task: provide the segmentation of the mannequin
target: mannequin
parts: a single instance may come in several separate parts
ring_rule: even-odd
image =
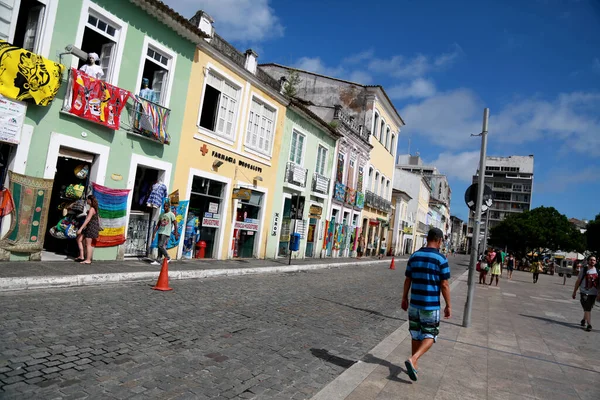
[[[93,52],[88,54],[88,62],[79,69],[88,75],[96,79],[103,79],[104,73],[101,66],[97,65],[96,62],[99,58],[98,54]]]
[[[149,79],[147,78],[143,78],[142,81],[142,88],[140,91],[139,96],[144,99],[153,102],[157,102],[156,94],[153,90],[149,88]]]

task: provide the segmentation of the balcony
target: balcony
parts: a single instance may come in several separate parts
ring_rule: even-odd
[[[286,182],[303,188],[306,187],[307,174],[308,170],[300,166],[293,162],[288,162],[286,167],[286,171],[284,181]]]
[[[350,116],[342,111],[342,105],[335,105],[334,116],[333,121],[338,122],[339,126],[338,131],[343,134],[353,134],[357,136],[362,140],[367,143],[369,143],[370,131],[357,123],[354,118],[355,117]]]
[[[334,188],[334,192],[333,199],[339,202],[344,202],[345,200],[346,186],[339,182],[336,182]]]
[[[135,95],[134,100],[134,106],[130,112],[131,118],[131,129],[133,133],[138,134],[163,144],[170,144],[170,137],[167,132],[168,122],[170,110],[158,104]]]
[[[391,202],[369,191],[365,191],[365,206],[379,210],[385,212],[391,212],[392,208]]]
[[[314,192],[323,194],[327,195],[329,192],[330,179],[324,176],[314,172],[312,184],[312,189]]]
[[[424,224],[424,223],[419,221],[417,224],[417,231],[421,233],[428,233],[429,229],[429,225]]]

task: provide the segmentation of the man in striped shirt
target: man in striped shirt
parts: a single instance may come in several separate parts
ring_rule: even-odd
[[[439,252],[443,239],[443,232],[437,228],[433,228],[428,232],[427,245],[413,254],[408,261],[405,277],[401,309],[408,311],[409,321],[409,329],[412,339],[412,355],[405,363],[408,374],[412,381],[417,381],[417,366],[419,358],[430,349],[439,333],[440,311],[440,291],[445,301],[444,316],[447,320],[451,315],[450,290],[449,286],[450,270],[446,257]],[[410,292],[410,305],[409,302],[409,290]]]

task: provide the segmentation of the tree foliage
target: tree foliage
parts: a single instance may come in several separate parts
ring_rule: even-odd
[[[298,71],[294,69],[290,69],[285,83],[283,89],[284,94],[289,97],[295,97],[298,93],[298,87],[301,81],[301,79]]]
[[[600,256],[600,214],[598,214],[593,221],[590,221],[587,226],[587,229],[585,234],[587,246],[587,249],[596,255],[597,257]]]
[[[496,227],[491,228],[489,243],[494,246],[506,247],[511,251],[521,255],[525,255],[532,250],[547,249],[551,251],[570,251],[583,252],[586,246],[584,236],[574,225],[569,222],[567,217],[552,207],[538,207],[528,212],[511,214]]]

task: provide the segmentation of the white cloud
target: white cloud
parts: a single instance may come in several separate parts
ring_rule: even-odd
[[[476,171],[479,164],[479,150],[475,151],[471,151],[456,153],[444,152],[439,154],[438,158],[432,162],[427,164],[436,166],[440,172],[450,178],[455,178],[458,180],[469,183],[472,182],[472,178]]]
[[[408,58],[400,55],[395,55],[388,59],[374,59],[369,62],[368,68],[375,73],[387,74],[397,78],[410,78],[421,77],[433,71],[439,70],[448,67],[454,63],[463,52],[461,47],[457,44],[453,44],[450,52],[445,53],[433,58],[422,54],[418,54],[412,58]]]
[[[361,70],[351,70],[341,66],[331,67],[326,65],[320,57],[301,57],[293,66],[296,68],[324,75],[340,79],[348,80],[354,82],[362,84],[371,84],[373,80],[372,76],[368,72]]]
[[[373,49],[369,49],[345,58],[342,60],[342,64],[357,64],[368,60],[374,56],[374,51]]]
[[[273,9],[269,6],[269,0],[164,0],[165,3],[187,18],[191,18],[199,9],[206,11],[215,21],[215,30],[228,41],[255,42],[282,36],[284,32],[284,28],[275,14]]]
[[[428,79],[418,78],[408,84],[401,84],[393,86],[386,90],[391,99],[418,98],[427,98],[436,94],[436,87],[433,81]]]
[[[520,144],[545,138],[562,141],[568,148],[582,153],[600,151],[600,121],[595,111],[600,105],[600,93],[573,92],[561,94],[554,100],[545,100],[536,97],[516,100],[499,110],[492,110],[489,123],[490,140],[505,143]],[[407,124],[404,131],[426,136],[431,143],[449,149],[457,149],[474,143],[470,135],[481,132],[482,111],[485,105],[471,90],[459,89],[454,91],[438,94],[419,103],[409,105],[400,111]]]
[[[548,172],[547,177],[544,181],[534,183],[534,191],[541,193],[565,193],[567,190],[584,183],[589,186],[597,183],[600,179],[597,166],[592,166],[579,170],[571,170],[567,165],[564,168],[552,170]]]
[[[365,85],[372,84],[373,82],[373,77],[368,73],[364,71],[358,70],[357,70],[350,73],[347,78],[349,81],[359,83]]]

